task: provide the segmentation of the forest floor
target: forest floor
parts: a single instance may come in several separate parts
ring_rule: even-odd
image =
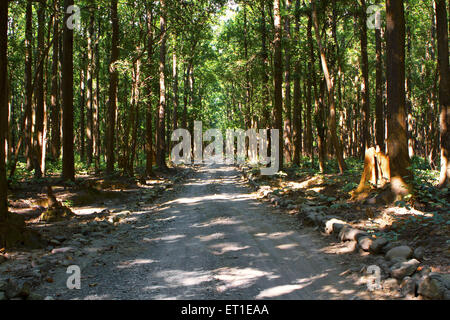
[[[391,205],[383,204],[374,200],[383,190],[374,190],[361,200],[352,198],[351,191],[359,184],[361,176],[361,170],[348,170],[344,175],[311,173],[297,168],[284,169],[288,174],[274,178],[258,176],[255,171],[245,166],[244,175],[249,176],[251,184],[262,201],[274,203],[294,215],[299,215],[301,220],[305,218],[302,208],[320,210],[321,214],[345,221],[349,225],[365,232],[375,238],[384,238],[389,241],[391,247],[405,245],[421,250],[421,269],[428,268],[433,272],[450,274],[450,194],[447,189],[440,190],[422,181],[415,183],[415,195],[408,201],[404,201]]]
[[[341,242],[331,237],[322,237],[314,227],[308,226],[302,218],[301,205],[321,206],[323,210],[331,210],[353,224],[369,229],[368,223],[390,226],[388,233],[396,223],[409,216],[396,207],[394,214],[387,208],[362,205],[348,200],[344,185],[349,183],[348,178],[336,175],[275,178],[257,182],[258,186],[287,199],[294,199],[297,206],[288,208],[261,201],[261,194],[250,189],[240,171],[234,167],[210,166],[180,168],[153,180],[139,182],[125,178],[108,181],[88,176],[79,179],[82,183],[70,186],[57,186],[53,188],[57,199],[72,209],[77,218],[55,223],[40,223],[38,217],[45,209],[45,191],[37,184],[22,184],[14,192],[11,202],[12,211],[26,216],[28,227],[39,231],[49,245],[31,250],[3,251],[6,261],[0,261],[0,281],[14,279],[18,291],[28,282],[32,292],[31,298],[72,299],[403,299],[398,290],[389,287],[373,292],[368,291],[367,266],[377,264],[377,257],[356,250],[352,242]],[[438,272],[448,273],[448,223],[444,222],[441,227],[414,229],[414,234],[397,232],[395,241],[401,243],[414,241],[425,248],[424,263]],[[66,283],[68,278],[67,269],[71,264],[81,267],[81,290],[68,290]],[[418,236],[420,232],[433,232],[433,237]],[[399,211],[398,220],[391,220]]]

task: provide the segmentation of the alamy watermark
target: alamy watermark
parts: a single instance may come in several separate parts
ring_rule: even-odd
[[[66,21],[66,25],[69,30],[74,30],[80,31],[81,29],[81,11],[79,6],[75,5],[71,5],[67,8],[66,13],[70,15]]]
[[[367,283],[368,290],[372,292],[378,290],[382,289],[381,282],[381,271],[380,267],[375,265],[372,265],[367,268],[367,273],[371,275],[368,282]]]
[[[67,268],[66,274],[70,274],[66,282],[66,285],[69,290],[73,290],[75,289],[80,290],[81,288],[81,270],[79,266],[75,265],[72,265]]]
[[[382,18],[381,13],[384,8],[383,6],[379,4],[375,4],[368,7],[366,12],[368,16],[367,21],[367,27],[372,30],[375,29],[381,29],[382,23]]]
[[[192,163],[192,154],[194,157],[194,164],[244,164],[247,157],[252,165],[259,164],[266,167],[261,167],[261,175],[274,175],[278,172],[280,167],[279,142],[279,129],[274,129],[270,130],[270,140],[271,149],[270,156],[268,156],[268,147],[269,143],[268,134],[268,130],[262,130],[250,129],[244,132],[242,129],[230,129],[226,130],[226,139],[224,140],[222,132],[217,129],[210,129],[203,133],[203,124],[199,121],[194,121],[194,149],[192,153],[192,137],[190,132],[185,129],[177,129],[172,133],[171,142],[180,142],[172,149],[171,156],[172,163],[178,164],[188,164]],[[212,142],[203,149],[203,141],[210,141]]]

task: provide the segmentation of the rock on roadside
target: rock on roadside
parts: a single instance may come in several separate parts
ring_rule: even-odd
[[[427,299],[438,300],[450,300],[450,274],[430,273],[430,274],[422,278],[419,283],[418,289],[418,293]]]
[[[414,274],[420,264],[419,260],[414,259],[404,262],[399,262],[395,264],[391,267],[391,276],[396,279],[401,280],[407,276],[410,276]]]
[[[386,253],[385,258],[385,259],[389,261],[394,259],[397,258],[402,258],[406,260],[407,259],[411,257],[413,253],[413,250],[408,246],[398,246],[400,247],[395,247],[391,249]]]

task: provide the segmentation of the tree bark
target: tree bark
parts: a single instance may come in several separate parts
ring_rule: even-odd
[[[172,59],[173,63],[172,67],[173,69],[173,120],[172,118],[173,124],[173,130],[176,130],[178,127],[178,112],[179,104],[178,83],[178,61],[176,44],[177,40],[175,36],[175,40],[173,50],[173,55]]]
[[[147,92],[148,96],[147,100],[146,121],[146,176],[153,176],[153,150],[152,119],[152,115],[153,111],[151,98],[152,96],[152,85],[150,79],[147,82]],[[153,19],[152,6],[148,6],[146,11],[147,27],[147,48],[148,58],[147,65],[151,73],[153,70],[153,55],[154,51],[153,30]]]
[[[282,60],[282,29],[280,7],[280,0],[274,0],[273,4],[274,22],[274,39],[273,43],[274,51],[274,69],[273,73],[274,83],[274,114],[275,118],[274,125],[274,129],[279,129],[279,146],[278,150],[279,154],[279,158],[280,170],[284,167],[284,157],[283,153],[284,149],[283,136],[283,117],[282,113],[283,109],[282,92],[283,73]]]
[[[6,115],[8,111],[7,86],[7,68],[8,60],[7,62],[8,36],[8,1],[1,1],[0,4],[0,74],[2,75],[0,78],[0,114],[2,115]],[[7,131],[7,117],[1,116],[0,119],[0,222],[6,221],[8,208],[7,203],[7,194],[8,188],[6,176],[6,165],[5,142]]]
[[[51,83],[51,102],[50,106],[51,112],[51,153],[53,161],[58,161],[60,157],[61,145],[60,120],[60,104],[58,96],[58,92],[59,88],[58,83],[59,47],[59,20],[56,14],[54,20],[53,36],[54,38],[52,60]],[[58,1],[54,0],[54,7],[55,13],[58,9]]]
[[[86,127],[86,160],[88,166],[91,166],[93,158],[94,137],[93,122],[93,102],[94,98],[93,89],[93,63],[94,59],[93,48],[94,24],[94,12],[91,12],[89,22],[87,42],[88,42],[87,49],[87,59],[86,82],[86,103],[87,109],[86,116],[87,120]]]
[[[67,12],[68,7],[74,4],[74,0],[65,0],[64,4],[65,11],[63,41],[63,51],[62,74],[62,92],[63,114],[63,167],[62,176],[64,180],[75,180],[74,155],[74,139],[73,124],[74,118],[73,111],[73,30],[70,30],[67,25],[67,21],[70,16]]]
[[[298,166],[300,165],[300,157],[302,153],[302,96],[300,82],[301,66],[301,62],[299,58],[295,61],[294,84],[294,98],[293,102],[294,106],[293,115],[293,138],[294,142],[293,147],[293,163]],[[299,10],[300,6],[300,0],[296,0],[296,4],[295,27],[295,33],[296,41],[300,41],[300,14]]]
[[[32,16],[32,2],[27,0],[26,15],[25,40],[25,95],[24,99],[25,111],[25,124],[23,129],[25,138],[25,153],[27,164],[27,169],[31,170],[32,166],[32,111],[33,99],[32,76],[32,68],[33,60],[32,56],[33,52],[32,43],[33,43]]]
[[[370,148],[370,141],[369,128],[371,124],[370,121],[370,97],[369,74],[369,68],[367,48],[367,23],[366,2],[365,0],[361,0],[360,34],[361,60],[361,68],[363,81],[362,90],[363,118],[363,126],[362,130],[363,136],[363,150]]]
[[[316,37],[317,42],[319,47],[322,65],[323,70],[326,82],[328,94],[328,100],[330,112],[329,117],[329,129],[331,134],[331,138],[335,151],[336,156],[338,163],[340,173],[343,174],[346,169],[346,165],[343,157],[342,150],[341,146],[337,137],[336,118],[336,111],[334,95],[334,85],[329,72],[328,64],[325,52],[320,36],[320,32],[317,14],[316,0],[312,0],[312,16]]]
[[[382,59],[382,53],[381,32],[381,28],[377,28],[375,31],[376,51],[376,109],[375,114],[376,118],[375,122],[376,128],[376,143],[380,148],[381,152],[385,152],[385,124],[384,115],[383,92],[383,82]]]
[[[161,32],[160,41],[159,69],[159,89],[160,87],[159,103],[157,116],[156,144],[157,142],[156,157],[156,163],[159,168],[163,170],[167,168],[165,161],[166,150],[165,149],[165,119],[166,97],[166,83],[165,74],[166,52],[166,40],[167,36],[166,29],[166,7],[165,0],[160,0],[161,5],[160,28]]]
[[[285,19],[284,24],[284,28],[286,37],[285,54],[285,101],[284,108],[285,112],[284,127],[284,145],[285,155],[284,157],[286,162],[291,162],[293,158],[292,149],[292,124],[291,115],[292,111],[291,98],[291,57],[290,53],[291,33],[291,21],[290,17],[291,5],[291,0],[286,0],[286,9],[288,13]]]
[[[41,178],[44,173],[42,160],[44,140],[43,142],[44,132],[44,81],[44,63],[40,63],[37,70],[36,99],[36,118],[34,134],[33,159],[35,174],[34,174],[36,178]],[[40,0],[38,11],[38,54],[37,61],[41,61],[44,57],[44,50],[45,44],[44,45],[45,12],[45,7],[46,5],[45,0]]]
[[[440,115],[440,123],[441,165],[439,186],[444,187],[450,185],[450,164],[449,160],[450,152],[450,134],[448,130],[450,123],[450,80],[449,57],[448,30],[448,23],[446,5],[446,0],[436,0],[437,35],[438,45],[438,65],[440,78],[439,79],[439,93]]]
[[[118,2],[117,0],[111,0],[111,9],[112,31],[112,35],[111,58],[109,70],[110,76],[109,95],[107,125],[107,137],[106,141],[107,163],[106,172],[108,175],[114,173],[115,155],[115,130],[117,106],[117,97],[118,75],[117,67],[115,65],[119,57],[119,52],[118,43],[119,31],[117,6]]]
[[[386,12],[387,24],[386,31],[387,69],[386,73],[387,79],[387,102],[388,140],[387,142],[390,165],[391,187],[392,193],[398,198],[409,194],[409,181],[412,175],[408,168],[410,165],[410,161],[408,153],[405,100],[405,22],[403,1],[395,0],[386,0]]]

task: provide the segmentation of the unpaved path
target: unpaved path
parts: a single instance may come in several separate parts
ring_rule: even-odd
[[[82,249],[89,254],[83,254],[73,260],[73,264],[81,264],[82,290],[67,290],[66,285],[67,275],[64,268],[57,269],[54,275],[54,282],[43,285],[39,291],[46,296],[50,295],[58,299],[261,299],[344,299],[367,298],[364,285],[354,283],[354,278],[339,276],[346,270],[337,256],[323,253],[323,239],[309,231],[301,228],[294,217],[279,214],[270,207],[257,201],[243,184],[238,171],[230,167],[213,166],[199,168],[178,190],[171,201],[163,202],[158,210],[134,215],[131,223],[126,225],[115,234],[105,239],[95,241]]]

